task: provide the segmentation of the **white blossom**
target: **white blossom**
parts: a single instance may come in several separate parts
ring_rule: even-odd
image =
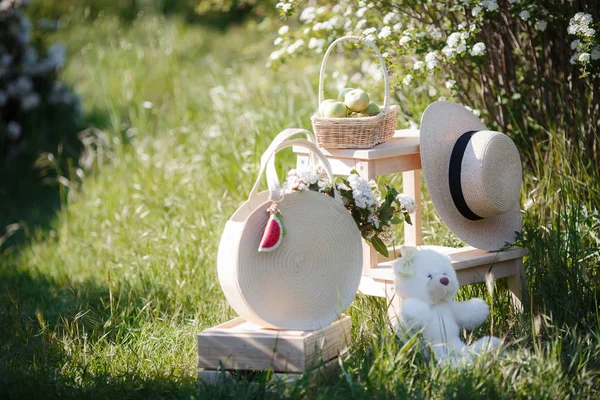
[[[372,184],[368,182],[361,177],[355,174],[351,174],[347,179],[349,184],[352,191],[353,198],[357,207],[371,210],[375,210],[379,204],[379,199],[375,195],[372,188]]]
[[[366,19],[362,19],[358,21],[356,25],[356,29],[362,29],[367,25],[367,21]]]
[[[344,6],[343,5],[338,3],[334,7],[333,5],[332,12],[335,14],[341,15],[344,10]]]
[[[288,45],[287,52],[288,54],[292,54],[297,50],[305,44],[303,43],[305,43],[303,39],[299,39],[294,42],[294,43],[289,46]]]
[[[399,45],[402,46],[406,45],[412,39],[408,36],[403,36],[399,41]]]
[[[545,31],[547,26],[547,22],[543,20],[540,20],[535,23],[534,28],[539,31]]]
[[[287,34],[289,31],[289,26],[285,25],[279,28],[278,33],[281,36]]]
[[[292,6],[292,4],[283,2],[280,2],[276,4],[276,8],[281,10],[287,13],[287,12],[291,10]]]
[[[313,7],[306,7],[302,12],[299,17],[300,21],[304,22],[305,23],[311,23],[314,19],[316,17],[315,8]]]
[[[464,41],[457,46],[456,51],[456,52],[460,54],[466,51],[466,45]]]
[[[494,11],[498,9],[499,7],[496,0],[483,0],[482,3],[483,6],[489,11]]]
[[[402,81],[404,85],[410,85],[413,79],[413,76],[409,74],[407,74]]]
[[[585,36],[593,36],[594,30],[589,27],[593,20],[591,15],[581,12],[579,12],[574,15],[574,17],[570,19],[568,28],[567,32],[574,35],[582,32]]]
[[[383,23],[386,25],[388,25],[396,19],[397,15],[395,12],[390,12],[386,14],[383,19]]]
[[[425,62],[426,60],[427,67],[429,70],[433,70],[438,64],[437,56],[436,52],[429,52],[425,57]]]
[[[365,35],[366,36],[376,32],[377,29],[375,27],[371,27],[369,28],[368,28],[363,31],[363,35]]]
[[[526,21],[530,18],[530,14],[529,11],[525,10],[524,10],[519,13],[519,17],[525,21]]]
[[[587,27],[582,30],[582,34],[587,37],[591,37],[595,34],[595,30],[593,28]]]
[[[596,47],[591,50],[591,58],[592,60],[596,60],[600,59],[600,47]]]
[[[283,41],[284,40],[280,37],[278,37],[274,40],[273,44],[276,46],[280,45]]]
[[[582,62],[586,62],[590,60],[591,55],[588,53],[581,53],[578,58],[578,60]]]
[[[398,23],[394,24],[392,28],[395,31],[393,32],[398,32],[402,29],[402,25],[399,21]]]
[[[367,10],[367,8],[365,7],[361,7],[363,8],[358,9],[356,13],[356,15],[358,18],[362,18],[366,12]]]
[[[21,109],[26,112],[27,111],[37,108],[39,105],[41,100],[39,95],[36,93],[29,93],[21,99]]]
[[[455,50],[453,48],[446,46],[442,49],[442,53],[447,57],[451,57],[455,52]]]
[[[428,31],[431,37],[436,40],[440,40],[442,37],[442,31],[438,28],[434,26],[429,26],[428,29]]]
[[[400,203],[404,210],[410,213],[414,213],[415,212],[417,208],[415,200],[410,196],[406,194],[402,193],[401,193],[396,196],[396,200]]]
[[[61,43],[54,43],[48,50],[48,55],[49,61],[53,68],[63,68],[65,64],[66,60],[66,55],[67,49],[65,44]]]
[[[481,12],[483,7],[477,6],[471,10],[471,13],[473,17],[477,17]]]
[[[577,39],[573,41],[570,46],[572,50],[576,49],[578,46],[580,42],[581,41]]]
[[[369,215],[367,218],[367,222],[374,225],[375,228],[378,229],[380,225],[380,222],[378,218],[374,215]]]
[[[413,69],[416,70],[421,70],[423,68],[424,64],[424,62],[422,61],[415,61],[413,65]]]
[[[325,14],[329,9],[327,6],[322,6],[317,9],[316,10],[316,14],[319,15]]]
[[[21,133],[21,127],[19,123],[15,121],[10,121],[7,125],[7,133],[9,138],[13,140],[17,140],[20,137]]]
[[[485,53],[486,47],[484,43],[480,42],[479,42],[475,44],[474,44],[470,52],[471,55],[474,56],[479,56]]]
[[[576,61],[579,55],[579,52],[575,52],[571,57],[569,61],[572,65],[576,64]]]
[[[450,89],[455,86],[456,82],[455,80],[451,79],[445,82],[446,89]]]
[[[282,48],[272,52],[269,57],[273,61],[278,59],[285,53],[285,49]]]
[[[388,26],[384,26],[379,33],[378,36],[381,39],[385,38],[391,35],[392,33],[391,28]]]
[[[309,40],[308,47],[310,49],[314,49],[318,50],[316,51],[320,53],[325,45],[326,40],[323,38],[314,38],[314,37]]]
[[[460,33],[458,32],[454,32],[450,34],[447,40],[447,45],[451,48],[452,48],[456,47],[459,42],[460,38]]]

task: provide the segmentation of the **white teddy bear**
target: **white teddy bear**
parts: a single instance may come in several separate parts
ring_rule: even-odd
[[[390,318],[400,337],[403,332],[412,333],[422,331],[422,336],[432,348],[438,361],[442,364],[450,363],[456,366],[462,359],[467,361],[477,354],[498,348],[502,342],[496,337],[483,337],[468,347],[460,338],[460,329],[472,329],[484,322],[489,313],[489,307],[483,300],[476,298],[463,302],[458,302],[453,300],[458,290],[459,283],[449,257],[433,250],[402,246],[401,251],[402,257],[392,263],[395,274],[394,290],[395,294],[390,305]]]

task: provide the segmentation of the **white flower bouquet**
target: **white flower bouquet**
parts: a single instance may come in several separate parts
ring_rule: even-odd
[[[358,172],[354,170],[348,177],[334,184],[340,195],[346,207],[354,219],[363,238],[372,245],[380,254],[389,257],[387,247],[394,242],[394,234],[391,225],[405,222],[411,224],[410,214],[416,212],[416,205],[414,199],[407,195],[398,193],[395,189],[387,186],[384,194],[380,193],[374,180],[369,182],[359,176]],[[328,180],[326,173],[319,165],[308,171],[290,170],[283,186],[283,194],[298,191],[313,190],[333,196],[333,188]]]

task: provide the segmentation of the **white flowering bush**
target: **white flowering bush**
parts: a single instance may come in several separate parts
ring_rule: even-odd
[[[78,99],[65,84],[57,81],[57,73],[65,66],[66,56],[66,47],[60,43],[52,45],[45,51],[33,45],[31,35],[32,25],[22,11],[24,0],[0,0],[0,158],[13,157],[18,145],[28,141],[47,141],[48,137],[35,138],[34,135],[49,135],[48,129],[57,129],[56,135],[65,135],[64,124],[68,119],[78,118],[79,108]]]
[[[340,195],[345,206],[353,217],[362,236],[367,242],[371,243],[378,252],[387,257],[388,253],[387,247],[394,242],[394,232],[391,225],[405,222],[411,224],[410,214],[416,212],[416,205],[414,199],[407,195],[398,193],[395,189],[387,186],[385,194],[380,193],[374,180],[369,182],[362,178],[355,170],[347,178],[334,183],[335,187]],[[296,191],[305,191],[309,190],[316,191],[333,196],[333,187],[326,173],[322,167],[318,166],[310,170],[300,171],[294,169],[289,171],[283,186],[283,193],[287,194]]]
[[[562,2],[523,0],[456,0],[362,1],[342,0],[335,3],[323,1],[300,2],[286,0],[275,4],[288,28],[279,31],[269,63],[276,66],[300,54],[321,54],[333,40],[344,35],[360,35],[374,42],[383,54],[393,78],[397,102],[409,113],[407,99],[424,93],[432,100],[451,98],[471,106],[475,114],[485,113],[486,121],[509,133],[525,154],[535,152],[549,130],[560,130],[577,148],[573,150],[587,152],[596,168],[600,169],[599,142],[600,110],[600,32],[600,9],[596,0]]]

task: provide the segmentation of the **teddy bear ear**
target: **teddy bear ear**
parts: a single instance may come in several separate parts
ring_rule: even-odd
[[[404,245],[400,246],[400,252],[403,257],[408,256],[410,257],[410,254],[413,254],[417,252],[418,251],[416,247]]]
[[[418,251],[415,247],[407,246],[401,246],[400,249],[402,257],[398,259],[394,262],[393,268],[396,273],[404,277],[413,277],[414,273],[413,261]]]

